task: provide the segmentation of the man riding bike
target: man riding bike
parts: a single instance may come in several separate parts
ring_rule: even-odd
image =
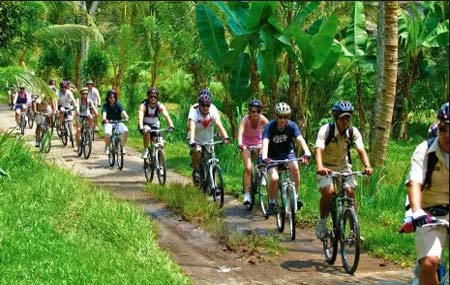
[[[198,102],[190,107],[188,118],[188,141],[190,146],[191,164],[194,171],[194,180],[199,181],[200,177],[198,173],[201,156],[201,148],[199,145],[210,142],[213,138],[214,132],[213,124],[216,125],[223,139],[226,144],[230,143],[227,133],[221,122],[219,113],[216,108],[211,102],[211,92],[207,89],[201,89],[198,94]]]
[[[113,88],[107,92],[106,102],[102,108],[102,114],[104,127],[105,139],[104,137],[105,147],[105,152],[108,156],[109,152],[109,148],[110,140],[112,133],[112,124],[108,122],[111,120],[122,120],[122,118],[129,121],[129,117],[126,112],[123,108],[121,104],[117,100],[117,93]],[[128,134],[128,129],[125,124],[121,122],[118,127],[118,131],[122,136],[123,150],[123,154],[127,154],[126,153],[125,147]]]
[[[36,137],[36,141],[35,146],[39,148],[42,137],[41,139],[41,126],[43,122],[45,115],[48,119],[48,125],[51,126],[53,122],[52,123],[52,118],[51,114],[56,112],[57,108],[56,103],[56,98],[51,96],[45,95],[38,96],[33,104],[33,109],[36,116],[36,129],[35,133]]]
[[[416,147],[411,159],[411,168],[406,183],[408,190],[409,205],[412,210],[412,224],[416,227],[415,236],[415,245],[419,267],[419,283],[422,285],[435,285],[439,284],[437,273],[436,274],[444,246],[449,243],[447,228],[443,227],[419,227],[431,221],[431,212],[437,218],[449,221],[449,133],[450,129],[449,116],[449,103],[447,102],[441,106],[437,116],[439,121],[437,138],[432,138],[428,141],[423,142]]]
[[[252,164],[249,147],[258,147],[258,154],[262,144],[262,130],[268,122],[267,118],[261,114],[262,108],[263,107],[261,101],[257,99],[252,99],[248,106],[248,114],[243,117],[240,124],[238,132],[238,143],[242,160],[244,165],[244,198],[243,205],[250,205],[252,201],[250,191]]]
[[[373,171],[363,144],[362,137],[358,129],[350,124],[354,109],[351,103],[346,101],[339,101],[331,109],[334,119],[333,123],[326,124],[321,127],[318,133],[315,146],[315,156],[317,167],[317,175],[316,179],[319,190],[321,194],[320,207],[320,215],[316,230],[316,236],[320,239],[324,238],[327,231],[325,218],[333,198],[334,190],[332,177],[326,176],[334,171],[341,172],[351,172],[352,168],[350,156],[350,144],[354,143],[360,158],[364,166],[364,170],[367,175],[371,175]],[[356,202],[354,192],[356,188],[356,182],[354,177],[349,177],[346,181],[345,189],[349,197],[353,198],[356,207]]]
[[[64,81],[60,83],[60,88],[57,93],[58,95],[58,99],[57,103],[59,112],[58,129],[61,129],[63,122],[66,110],[74,110],[78,109],[77,102],[74,97],[73,93],[69,89],[69,84],[65,81]],[[67,114],[67,116],[72,117],[72,116],[71,112]]]
[[[311,156],[310,151],[305,141],[297,124],[289,119],[291,112],[290,106],[284,102],[278,102],[275,106],[276,119],[271,120],[264,129],[263,133],[262,156],[263,163],[270,163],[271,160],[292,160],[288,162],[290,175],[295,184],[297,203],[297,209],[301,208],[298,198],[298,192],[300,184],[300,179],[298,163],[296,159],[294,144],[294,140],[300,145],[304,152],[303,159],[304,163],[308,163]],[[276,213],[277,194],[279,177],[277,167],[271,167],[268,169],[269,179],[269,206],[267,212],[267,216]]]
[[[160,129],[160,121],[159,114],[162,114],[168,124],[170,129],[174,129],[173,123],[166,108],[162,103],[158,101],[159,91],[156,87],[152,87],[147,90],[147,99],[143,100],[139,106],[138,117],[139,129],[143,137],[143,141],[144,149],[141,156],[144,160],[148,155],[148,145],[151,138],[155,143],[157,141],[163,144],[162,135],[159,133],[150,133],[149,130],[156,130]]]

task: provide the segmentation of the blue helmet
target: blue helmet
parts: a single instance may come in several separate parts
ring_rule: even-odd
[[[449,123],[449,102],[445,102],[440,108],[437,117],[440,121],[445,123]]]
[[[344,114],[347,115],[351,116],[354,111],[354,109],[351,103],[347,101],[338,101],[332,108],[331,110],[333,114],[333,116],[338,117],[340,117],[344,115]]]
[[[250,108],[252,107],[263,108],[262,102],[260,100],[256,99],[252,99],[250,102],[248,107]]]

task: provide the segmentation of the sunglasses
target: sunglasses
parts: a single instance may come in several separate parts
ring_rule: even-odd
[[[252,110],[249,112],[254,113],[259,113],[257,114],[261,113],[261,110]]]
[[[289,116],[278,116],[279,119],[286,119],[287,121],[288,117]]]
[[[199,105],[202,107],[210,107],[210,104],[201,104],[203,105]]]
[[[159,96],[155,95],[150,95],[149,98],[157,98]]]
[[[440,133],[444,133],[442,134],[447,133],[449,132],[449,127],[443,126],[441,126],[438,128],[439,132]]]

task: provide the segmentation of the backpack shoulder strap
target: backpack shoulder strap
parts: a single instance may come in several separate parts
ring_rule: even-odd
[[[436,165],[438,161],[438,158],[435,152],[429,152],[428,154],[427,167],[425,178],[425,180],[422,187],[422,190],[427,189],[431,187],[431,180],[432,174]],[[429,149],[436,139],[435,137],[430,139],[427,142],[428,145],[427,150]]]
[[[335,130],[335,123],[329,123],[328,126],[328,132],[327,136],[325,140],[325,146],[326,146],[331,142],[334,137],[335,139],[335,134],[334,136]]]
[[[347,155],[349,163],[352,164],[351,155],[351,150],[350,152],[351,147],[353,144],[353,128],[351,125],[348,129],[349,139],[349,141],[347,145]]]

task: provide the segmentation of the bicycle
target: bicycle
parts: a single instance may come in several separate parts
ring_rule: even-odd
[[[123,121],[121,120],[111,120],[108,122],[112,124],[112,134],[110,140],[109,146],[108,160],[110,167],[113,167],[115,163],[116,163],[119,170],[123,170],[124,160],[123,147],[122,136],[119,131],[119,124]]]
[[[27,117],[26,113],[21,111],[20,115],[19,124],[19,125],[20,132],[23,136],[25,132],[25,128],[27,124]]]
[[[329,229],[322,241],[323,245],[323,252],[327,263],[334,264],[337,256],[338,242],[340,242],[340,249],[344,269],[347,273],[352,274],[356,271],[359,262],[361,246],[359,222],[355,208],[354,200],[347,196],[347,192],[344,187],[346,179],[352,176],[359,177],[367,175],[364,172],[356,171],[347,173],[333,172],[329,175],[333,179],[334,191],[332,202],[326,216],[327,228]],[[342,181],[338,189],[338,180]]]
[[[199,181],[196,181],[195,176],[195,170],[193,170],[193,175],[194,185],[200,186],[203,192],[207,195],[212,196],[214,202],[218,203],[220,209],[224,204],[224,186],[221,168],[219,164],[219,160],[215,154],[214,145],[223,143],[223,139],[218,141],[212,141],[208,143],[200,144],[201,150],[201,157],[199,171]]]
[[[43,120],[41,126],[41,137],[40,152],[49,153],[51,147],[51,143],[53,132],[53,123],[49,125],[49,120],[51,115],[47,114],[43,114]]]
[[[79,156],[80,158],[83,153],[85,159],[88,159],[91,153],[92,148],[93,134],[93,130],[89,125],[87,117],[83,116],[85,117],[82,117],[80,134],[80,139],[77,151],[78,158]]]
[[[28,126],[31,130],[33,127],[35,119],[35,115],[32,109],[32,105],[28,106],[26,114],[27,116],[27,120]],[[33,100],[35,100],[34,96],[33,95]]]
[[[248,211],[252,211],[253,208],[255,204],[255,198],[257,193],[261,193],[259,192],[260,188],[258,187],[262,176],[261,172],[258,169],[257,165],[259,161],[260,154],[259,154],[261,147],[259,146],[250,146],[247,148],[250,152],[250,154],[252,165],[251,175],[250,182],[250,189],[251,203],[247,205],[246,206],[246,207]],[[263,210],[263,215],[265,215],[265,211],[267,208],[267,206],[263,206],[261,209]],[[243,191],[245,191],[244,186],[244,176],[243,179]],[[267,193],[266,192],[265,197],[267,197]],[[267,198],[262,200],[267,200],[268,202]]]
[[[290,236],[291,240],[295,240],[296,236],[296,221],[297,201],[297,197],[295,184],[290,178],[290,173],[288,163],[291,161],[303,161],[303,158],[297,158],[295,159],[277,160],[273,160],[268,163],[263,163],[258,166],[264,166],[265,172],[267,172],[267,169],[274,166],[278,168],[279,176],[277,196],[277,202],[276,221],[277,227],[280,233],[284,231],[286,220],[287,215],[289,220],[289,224]],[[265,217],[267,220],[269,216],[266,209],[265,213]]]
[[[66,108],[64,112],[64,117],[62,126],[57,131],[57,133],[61,140],[63,145],[66,146],[68,142],[69,139],[71,143],[72,148],[74,146],[73,129],[73,124],[71,116],[72,112],[72,107],[69,108]]]
[[[154,143],[152,139],[150,139],[150,143],[148,147],[148,155],[144,160],[144,164],[143,168],[147,183],[148,182],[152,182],[153,180],[155,169],[158,179],[160,185],[164,185],[166,181],[166,164],[164,151],[163,144],[159,142]],[[152,129],[147,132],[158,134],[165,132],[170,132],[170,129]]]

